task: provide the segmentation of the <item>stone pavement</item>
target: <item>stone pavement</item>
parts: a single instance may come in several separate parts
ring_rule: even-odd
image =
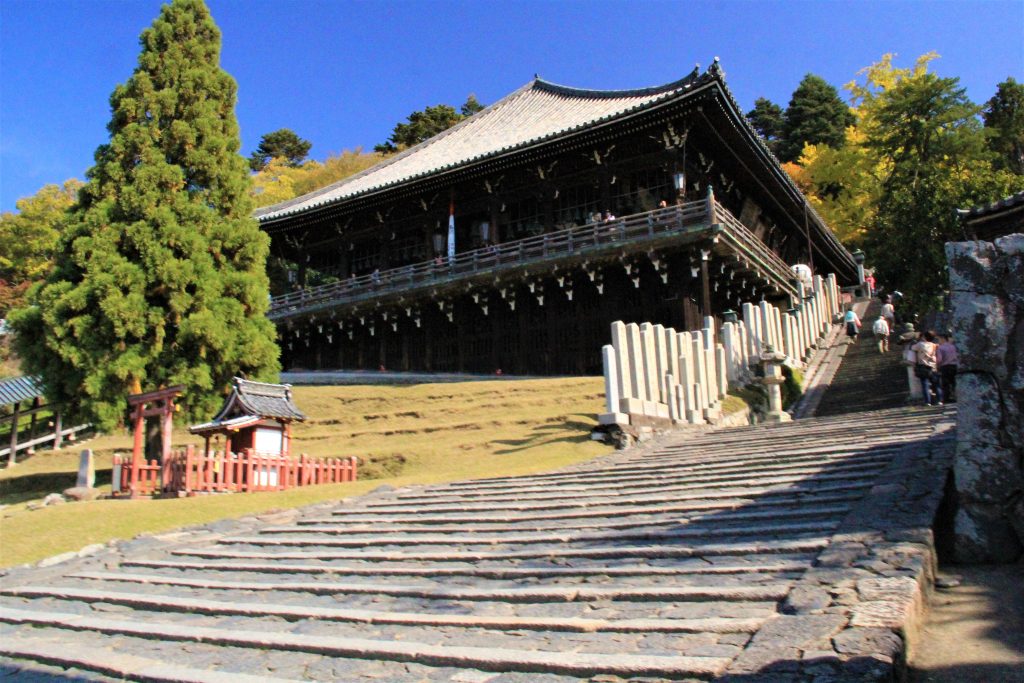
[[[952,452],[952,412],[925,408],[901,408],[764,426],[672,434],[650,445],[618,453],[554,473],[377,491],[348,501],[122,542],[36,567],[10,570],[0,585],[0,671],[21,681],[62,678],[197,681],[301,680],[489,683],[640,680],[886,680],[899,673],[933,577],[935,554],[930,530]]]

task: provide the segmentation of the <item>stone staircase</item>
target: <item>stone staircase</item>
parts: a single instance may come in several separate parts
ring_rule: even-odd
[[[765,426],[676,434],[652,444],[549,474],[382,490],[348,501],[125,542],[65,562],[8,572],[0,588],[0,671],[17,679],[82,678],[187,681],[298,680],[495,683],[637,679],[835,680],[894,675],[930,582],[934,559],[930,530],[951,452],[952,414],[938,409],[903,407]]]
[[[880,354],[871,329],[880,312],[881,303],[876,298],[869,302],[862,320],[863,324],[856,344],[849,344],[838,369],[815,412],[818,416],[837,415],[851,412],[877,410],[906,405],[909,395],[905,368],[901,362],[902,347],[895,342],[899,334],[892,334],[889,353]],[[846,343],[844,334],[842,343]]]

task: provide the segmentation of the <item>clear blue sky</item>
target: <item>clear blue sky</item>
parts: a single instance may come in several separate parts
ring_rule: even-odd
[[[488,104],[527,82],[535,73],[557,83],[594,88],[628,88],[666,83],[720,56],[731,88],[746,110],[762,95],[784,106],[801,78],[810,71],[839,87],[887,52],[896,52],[901,66],[932,49],[942,56],[932,67],[939,75],[959,77],[974,102],[985,102],[1008,75],[1024,81],[1024,0],[942,1],[769,1],[537,0],[498,1],[207,0],[223,35],[222,66],[238,80],[242,151],[248,156],[264,133],[286,126],[313,142],[312,158],[359,146],[369,148],[387,138],[394,124],[414,110],[437,103],[461,104],[470,92]],[[96,147],[106,141],[109,93],[132,73],[138,53],[138,35],[159,14],[160,0],[1,0],[0,19],[0,210],[13,210],[16,198],[34,193],[42,185],[84,175]]]

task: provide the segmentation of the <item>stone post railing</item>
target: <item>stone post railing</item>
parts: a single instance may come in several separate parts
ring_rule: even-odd
[[[743,304],[737,320],[728,320],[718,329],[713,328],[713,318],[706,318],[703,330],[677,331],[659,324],[614,322],[611,326],[611,343],[602,349],[606,392],[606,412],[598,416],[601,424],[661,426],[714,423],[721,415],[721,403],[731,386],[743,386],[751,380],[766,348],[779,353],[781,360],[795,367],[803,367],[841,307],[840,291],[835,276],[831,274],[824,278],[817,276],[803,291],[801,302],[787,311],[765,301]]]

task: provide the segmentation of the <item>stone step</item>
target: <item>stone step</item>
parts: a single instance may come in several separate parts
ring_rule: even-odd
[[[127,620],[56,613],[38,614],[24,609],[0,608],[0,622],[28,624],[177,641],[199,642],[264,650],[293,650],[360,659],[385,659],[420,663],[432,666],[451,666],[501,672],[513,671],[532,672],[539,671],[578,676],[616,675],[678,678],[685,677],[713,677],[723,672],[730,660],[726,658],[705,657],[598,654],[449,646],[410,642],[389,642],[366,639],[344,638],[192,626],[153,622],[137,623]]]
[[[686,546],[653,545],[573,548],[539,548],[528,550],[470,551],[459,549],[447,551],[408,551],[328,550],[302,551],[276,550],[272,553],[248,550],[230,550],[220,547],[198,548],[178,548],[171,551],[173,555],[210,558],[306,560],[353,560],[387,562],[460,562],[504,561],[551,558],[568,559],[589,558],[594,559],[629,558],[679,558],[726,555],[747,555],[781,553],[799,553],[819,551],[828,545],[829,539],[820,535],[803,538],[742,543],[697,544]]]
[[[462,576],[483,579],[512,580],[527,578],[546,578],[550,579],[599,577],[721,575],[802,573],[807,567],[807,560],[778,562],[756,562],[744,564],[709,564],[703,559],[692,565],[679,564],[669,567],[656,566],[649,564],[625,566],[571,567],[491,567],[475,566],[453,567],[431,566],[382,566],[378,564],[361,566],[344,565],[306,564],[267,561],[259,562],[197,562],[170,560],[129,560],[122,561],[120,567],[181,570],[179,571],[273,574],[309,574],[343,576],[371,576],[447,577]],[[277,556],[269,553],[266,560],[272,560]]]
[[[775,471],[813,466],[827,466],[887,459],[902,449],[902,444],[889,447],[865,450],[860,448],[829,448],[818,451],[776,451],[766,455],[734,462],[709,458],[707,462],[697,462],[681,464],[663,460],[655,463],[653,456],[647,460],[571,473],[562,473],[556,478],[535,477],[523,478],[523,482],[489,483],[463,482],[461,486],[439,485],[426,488],[408,489],[414,491],[471,493],[479,491],[481,496],[490,491],[515,490],[544,486],[550,487],[552,483],[575,485],[592,482],[610,481],[615,482],[642,479],[657,479],[668,475],[680,477],[690,474],[742,472],[747,471],[754,465],[766,471]]]
[[[478,505],[472,506],[453,505],[416,508],[411,512],[409,507],[378,509],[372,511],[349,508],[338,509],[331,513],[336,520],[363,522],[379,521],[384,519],[408,521],[412,519],[449,519],[453,516],[475,514],[479,519],[496,517],[507,518],[510,514],[519,520],[533,514],[533,519],[558,518],[584,511],[597,511],[601,515],[615,514],[615,511],[637,507],[648,509],[652,506],[667,505],[682,501],[679,505],[706,505],[718,508],[745,505],[771,505],[778,501],[787,501],[779,504],[789,504],[793,501],[851,500],[862,496],[855,491],[865,489],[873,484],[873,480],[846,480],[841,482],[816,485],[784,484],[771,487],[735,488],[688,492],[684,497],[667,493],[656,493],[625,498],[601,497],[585,499],[528,504],[522,503],[505,503],[499,506]]]
[[[621,515],[605,517],[603,521],[583,522],[577,520],[563,520],[559,523],[522,523],[490,524],[469,520],[463,524],[431,524],[430,531],[436,533],[472,533],[542,531],[564,529],[568,524],[573,529],[625,529],[639,527],[699,522],[706,515],[699,511],[695,514],[669,517],[671,511],[660,507],[651,509],[649,513],[621,521]],[[263,528],[259,534],[302,533],[344,534],[349,535],[416,532],[423,531],[422,525],[393,525],[383,524],[365,525],[351,524],[339,525],[336,518],[313,524],[307,519],[296,525]],[[722,508],[713,508],[715,522],[755,521],[764,519],[813,518],[839,515],[849,511],[850,505],[837,504],[822,506],[803,506],[791,509],[750,512],[716,512]]]
[[[717,471],[676,469],[667,473],[649,475],[627,474],[614,478],[610,477],[601,481],[581,480],[560,484],[558,492],[577,493],[582,492],[607,493],[676,485],[686,481],[690,485],[729,482],[745,482],[750,480],[750,467]],[[456,499],[465,500],[482,499],[501,500],[513,495],[518,499],[539,494],[551,496],[552,486],[548,485],[528,485],[498,489],[467,489],[456,494],[447,490],[424,490],[401,492],[390,498],[380,502],[389,504],[427,502]],[[838,462],[771,466],[758,468],[763,477],[782,476],[813,478],[823,473],[854,473],[875,471],[891,462],[892,454],[888,453],[847,462]]]
[[[818,520],[811,522],[798,522],[741,526],[719,526],[715,517],[709,517],[706,524],[683,525],[678,522],[667,522],[680,528],[661,530],[657,528],[666,525],[641,525],[637,528],[623,531],[546,533],[527,534],[510,532],[502,535],[473,536],[467,533],[440,535],[414,534],[353,537],[324,536],[320,531],[296,536],[272,535],[239,536],[221,539],[219,543],[233,545],[270,546],[350,547],[458,545],[463,547],[480,546],[583,543],[633,540],[669,541],[680,538],[737,537],[760,535],[773,536],[806,533],[819,533],[834,529],[841,520],[835,519]]]
[[[256,675],[198,669],[126,653],[98,652],[94,647],[82,647],[69,642],[65,639],[59,642],[42,638],[20,636],[16,638],[0,638],[0,655],[7,657],[93,672],[125,680],[137,680],[173,683],[244,683],[291,682],[298,683],[298,679],[279,678],[264,674]],[[24,672],[24,678],[35,677],[31,672]],[[36,680],[45,680],[41,672]]]
[[[783,599],[788,591],[789,583],[756,586],[700,587],[682,586],[606,587],[572,586],[568,587],[542,586],[523,588],[507,588],[477,589],[470,587],[441,588],[426,586],[408,586],[385,584],[361,584],[306,581],[228,581],[206,578],[110,572],[82,572],[74,574],[74,578],[102,581],[181,586],[193,588],[246,591],[285,591],[333,595],[358,594],[372,594],[435,600],[496,601],[513,602],[590,602],[608,600],[650,602],[724,600],[735,601],[770,601]]]
[[[674,500],[713,499],[766,494],[782,491],[822,492],[871,485],[880,468],[860,476],[856,473],[819,474],[813,477],[755,477],[741,482],[725,482],[720,486],[702,483],[658,487],[654,493],[630,493],[600,492],[589,495],[581,494],[577,495],[512,498],[479,502],[459,503],[457,498],[420,505],[417,509],[426,513],[511,510],[548,510],[592,505],[591,500],[606,505],[629,505],[668,498]],[[360,508],[344,508],[336,511],[338,515],[349,516],[372,513],[399,513],[408,511],[410,505],[398,505],[393,502],[366,504]],[[686,495],[666,496],[673,493]]]
[[[685,502],[673,503],[667,498],[658,498],[646,505],[604,507],[600,505],[584,506],[582,510],[573,508],[560,512],[550,512],[511,514],[504,510],[496,514],[475,513],[470,515],[424,512],[401,515],[351,512],[346,518],[346,523],[407,524],[416,526],[452,523],[527,523],[546,520],[573,520],[680,512],[709,512],[750,507],[760,510],[784,507],[839,504],[861,499],[861,487],[842,487],[823,494],[804,494],[797,492],[786,496],[787,489],[767,494],[759,498],[739,495],[731,498],[720,498],[712,497],[704,501],[694,500],[692,496]],[[337,524],[343,514],[336,510],[330,517],[313,516],[296,520],[296,525]]]
[[[167,611],[224,616],[275,616],[290,620],[313,619],[329,621],[418,626],[456,627],[507,630],[562,631],[587,633],[600,631],[623,632],[734,633],[752,633],[763,623],[762,619],[711,618],[704,619],[600,619],[547,617],[485,616],[466,614],[438,614],[391,612],[255,602],[221,601],[201,598],[154,596],[131,592],[48,586],[25,586],[11,589],[0,589],[0,594],[29,598],[46,597],[90,603],[102,602],[157,612]]]

